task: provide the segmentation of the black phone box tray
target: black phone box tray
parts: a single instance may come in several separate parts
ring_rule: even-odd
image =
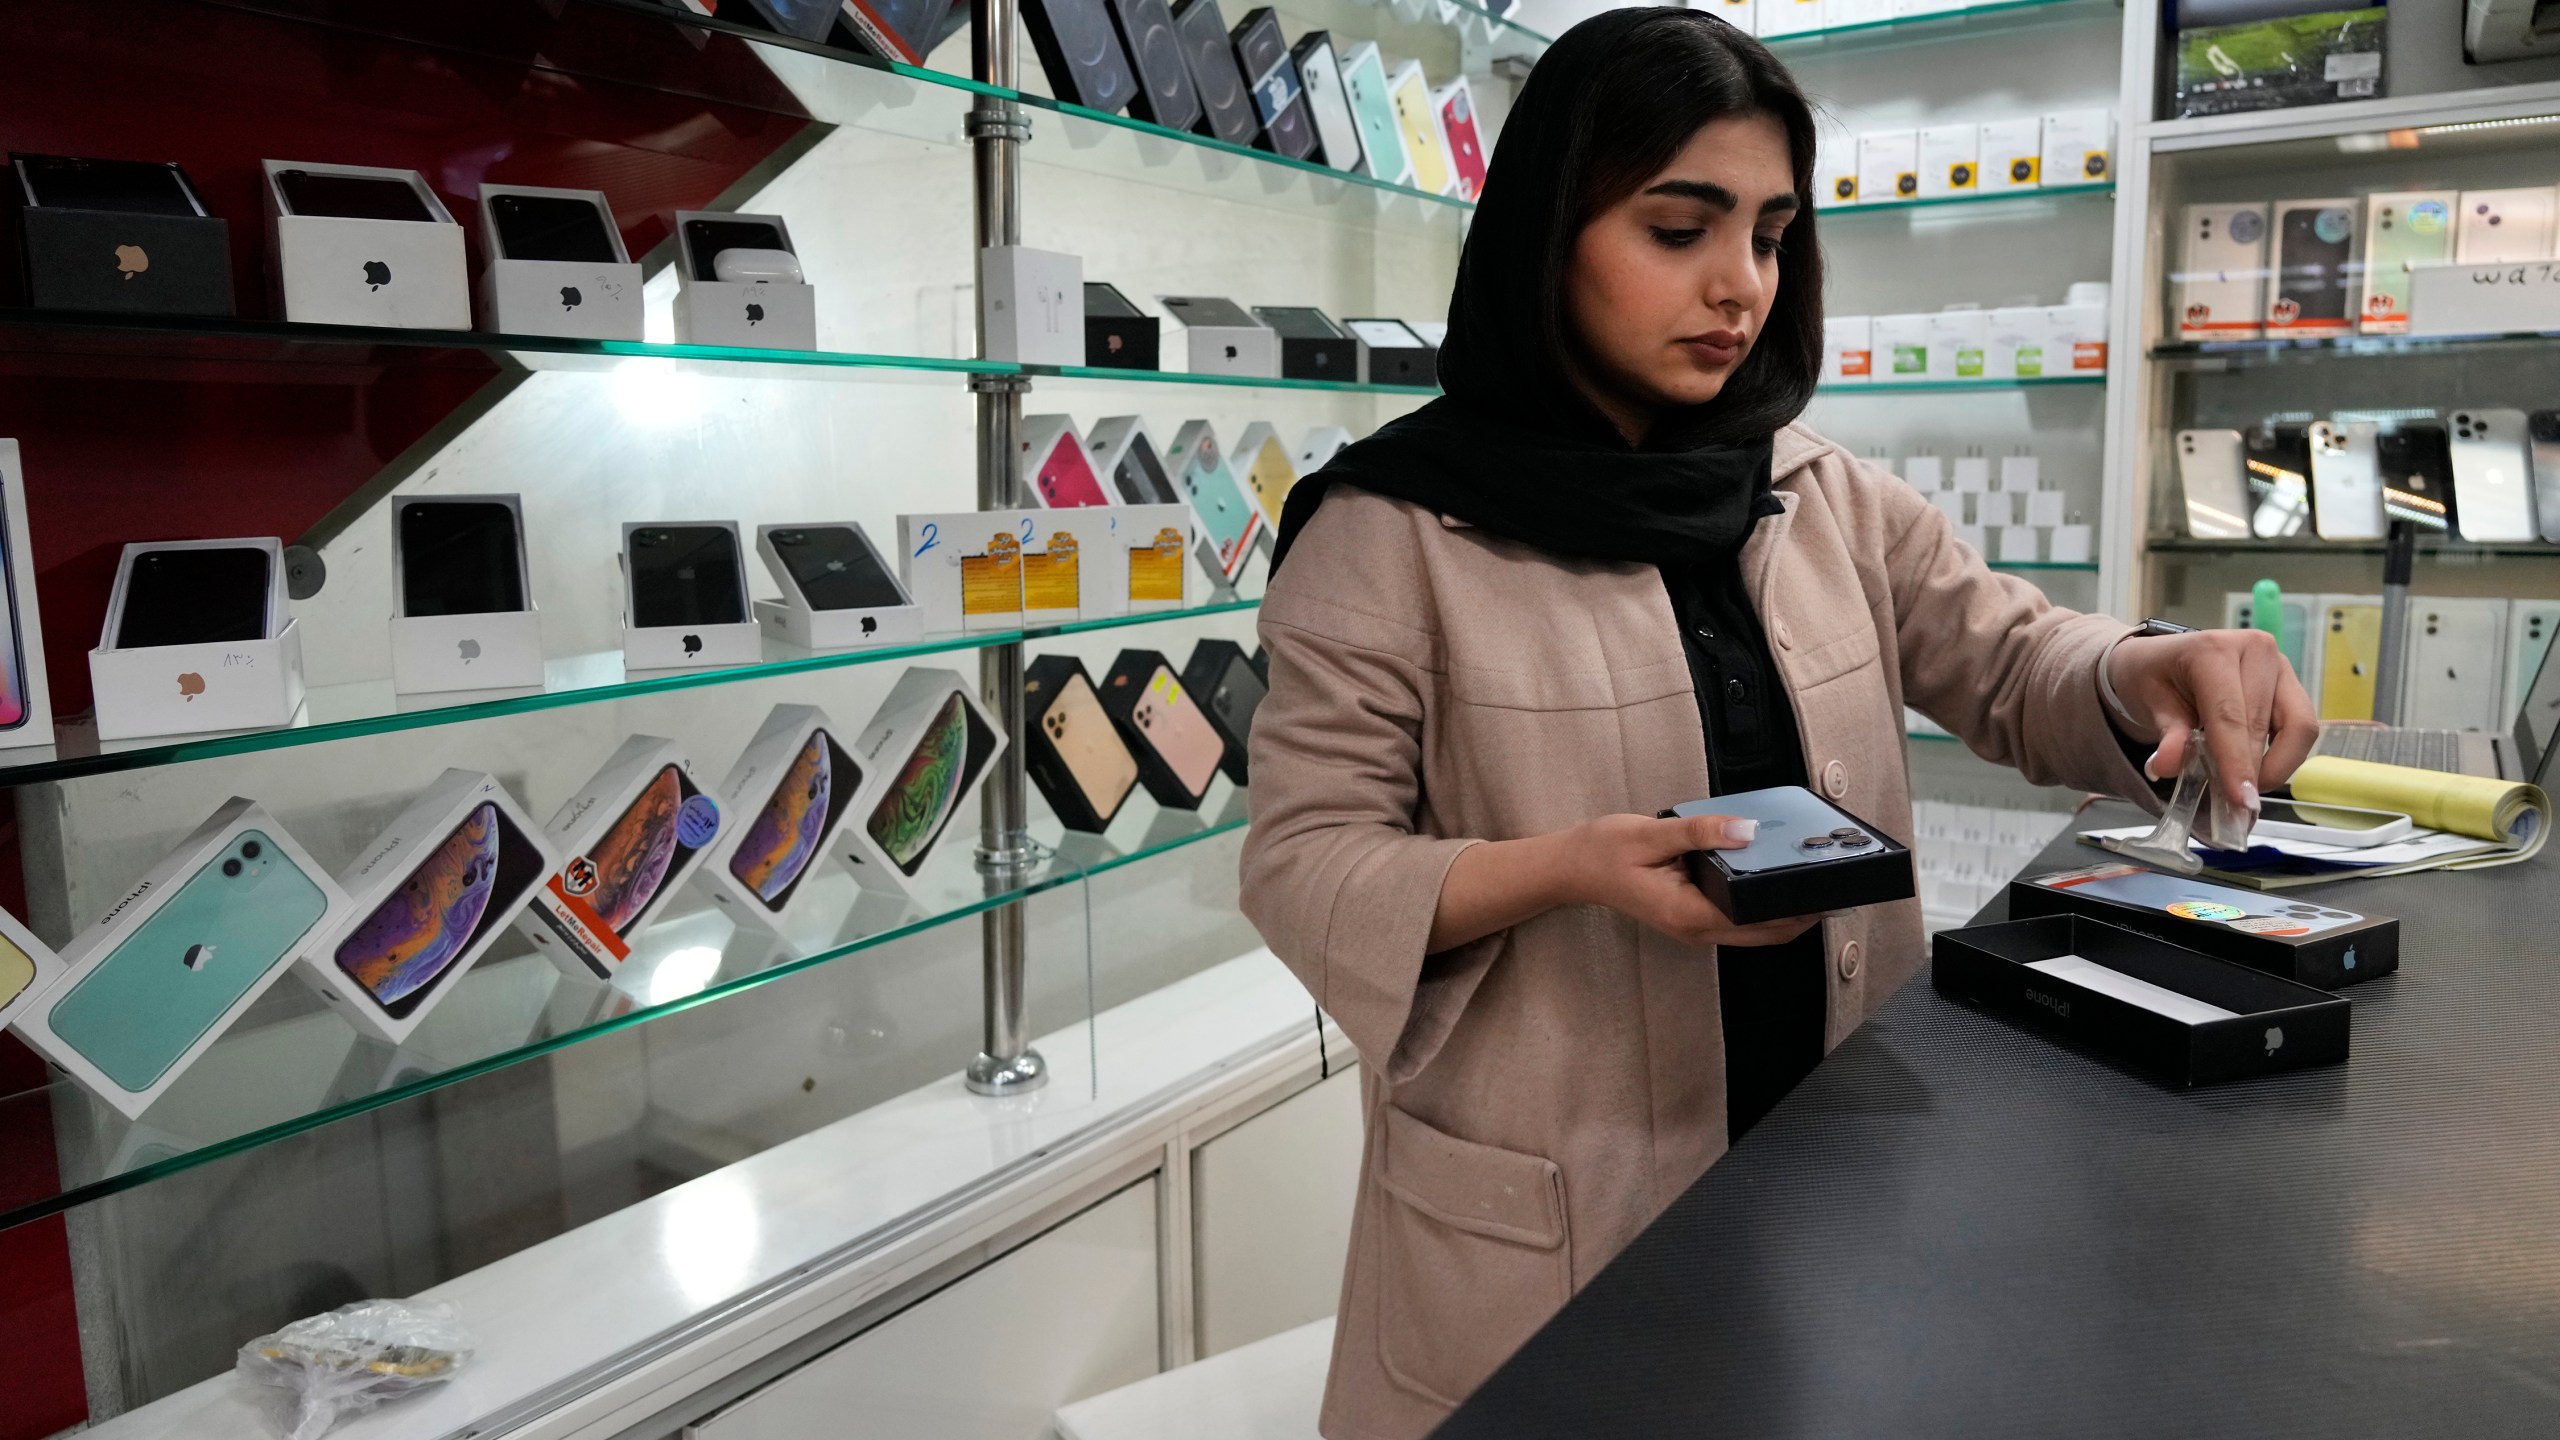
[[[1835,806],[1828,807],[1840,818],[1872,838],[1875,847],[1858,854],[1836,854],[1817,861],[1770,870],[1735,872],[1724,863],[1722,850],[1691,851],[1686,860],[1690,878],[1735,924],[1752,924],[1911,898],[1917,893],[1910,851],[1879,829]],[[1734,794],[1678,807],[1672,813],[1725,813],[1719,807],[1745,798]]]
[[[1938,992],[2173,1085],[2190,1087],[2345,1061],[2349,1051],[2349,1003],[2346,998],[2083,916],[2058,914],[1936,933],[1931,978]],[[2033,962],[2070,955],[2235,1013],[2232,1017],[2189,1022],[2030,967]]]
[[[2397,971],[2399,922],[2394,918],[2356,914],[2357,924],[2297,937],[2265,923],[2274,917],[2244,916],[2236,921],[2183,918],[2164,910],[2088,894],[2065,882],[2092,872],[2086,867],[2013,879],[2006,892],[2008,915],[2020,919],[2051,915],[2080,915],[2148,935],[2162,941],[2323,990],[2333,990]],[[2278,893],[2240,891],[2203,881],[2192,881],[2200,899],[2222,898],[2241,909],[2301,907],[2310,910],[2332,910]]]

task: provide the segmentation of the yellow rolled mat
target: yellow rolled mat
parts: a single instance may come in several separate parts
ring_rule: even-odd
[[[2531,784],[2316,755],[2304,762],[2289,782],[2292,796],[2303,803],[2348,806],[2407,814],[2422,827],[2500,842],[2523,851],[2538,848],[2550,825],[2551,802],[2545,792]]]

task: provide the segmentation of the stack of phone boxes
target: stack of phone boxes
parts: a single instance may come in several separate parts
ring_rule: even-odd
[[[2500,189],[2374,192],[2363,196],[2191,204],[2184,208],[2170,278],[2170,301],[2176,336],[2187,341],[2249,340],[2266,336],[2330,336],[2348,334],[2456,333],[2468,315],[2423,316],[2415,293],[2421,277],[2453,268],[2549,260],[2560,252],[2560,189],[2541,185]],[[2502,291],[2495,300],[2504,307],[2485,328],[2501,330],[2532,328],[2536,319],[2516,312],[2531,297]]]

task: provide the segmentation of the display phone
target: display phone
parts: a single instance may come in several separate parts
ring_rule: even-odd
[[[2510,605],[2504,694],[2507,699],[2500,729],[2510,722],[2525,703],[2549,653],[2555,633],[2560,633],[2560,602],[2514,599]]]
[[[2376,443],[2376,456],[2386,520],[2405,520],[2425,531],[2450,534],[2458,530],[2460,518],[2452,485],[2447,436],[2443,426],[2430,422],[2398,422],[2379,428]]]
[[[2270,300],[2267,321],[2269,330],[2344,330],[2355,280],[2356,201],[2342,200],[2287,202],[2278,206],[2273,232],[2277,249],[2274,292]]]
[[[1241,489],[1213,435],[1204,430],[1201,437],[1191,443],[1192,454],[1182,455],[1183,443],[1179,436],[1172,457],[1179,467],[1180,483],[1188,503],[1220,555],[1223,570],[1232,578],[1240,566],[1257,528],[1258,515]]]
[[[1247,84],[1236,58],[1229,31],[1215,0],[1185,0],[1173,10],[1173,25],[1203,113],[1192,129],[1237,146],[1252,145],[1262,131]]]
[[[2220,539],[2245,538],[2251,534],[2250,518],[2254,507],[2250,500],[2243,440],[2237,430],[2183,430],[2177,435],[2179,467],[2188,535],[2195,538]]]
[[[209,213],[179,166],[173,163],[105,160],[25,154],[12,154],[25,201],[32,206],[202,218]]]
[[[2409,325],[2410,270],[2415,266],[2443,264],[2453,258],[2454,212],[2459,193],[2449,192],[2391,192],[2372,194],[2366,201],[2366,259],[2363,267],[2358,314],[2360,328],[2367,333],[2404,333]]]
[[[1474,202],[1482,193],[1488,165],[1481,144],[1471,89],[1463,75],[1433,94],[1447,144],[1458,197]]]
[[[2194,340],[2255,338],[2265,318],[2269,207],[2261,204],[2194,204],[2184,208],[2178,273],[2173,276],[2180,338]]]
[[[2377,603],[2328,604],[2323,611],[2324,638],[2317,695],[2320,718],[2327,720],[2369,720],[2373,718],[2383,608]]]
[[[496,500],[415,498],[401,501],[396,512],[402,616],[419,617],[519,612],[527,608],[524,554],[514,505]]]
[[[1153,750],[1194,800],[1206,793],[1224,755],[1224,742],[1168,665],[1157,665],[1131,708],[1131,724],[1139,738]]]
[[[1055,97],[1109,114],[1124,109],[1138,88],[1103,0],[1032,0],[1019,11]]]
[[[446,978],[457,959],[486,934],[508,922],[547,872],[542,853],[495,802],[483,802],[471,811],[334,950],[331,960],[391,1019],[407,1018]]]
[[[1240,785],[1249,783],[1248,747],[1254,716],[1267,694],[1267,685],[1242,648],[1229,642],[1202,641],[1194,650],[1180,677],[1187,692],[1198,701],[1221,734],[1224,747],[1221,765],[1231,780]]]
[[[51,1032],[115,1084],[133,1094],[148,1091],[277,965],[287,962],[328,910],[328,896],[264,831],[238,831],[215,858],[184,880],[158,909],[65,989],[46,1017]]]
[[[1291,55],[1301,77],[1308,108],[1317,132],[1322,160],[1333,169],[1358,173],[1362,168],[1363,154],[1358,124],[1352,112],[1328,31],[1316,30],[1303,35],[1292,48]]]
[[[2405,622],[2405,645],[2398,724],[2411,728],[2494,732],[2509,717],[2502,705],[2508,602],[2502,599],[2420,596],[2409,599]]]
[[[2334,423],[2320,420],[2307,426],[2314,519],[2319,537],[2325,540],[2376,540],[2384,534],[2377,426],[2371,422]]]
[[[1055,690],[1033,717],[1044,743],[1034,747],[1029,758],[1046,791],[1071,791],[1075,801],[1057,806],[1062,815],[1073,809],[1094,833],[1106,828],[1139,781],[1138,764],[1103,708],[1088,675],[1079,663],[1071,668],[1059,666],[1060,676],[1040,678]]]
[[[433,223],[438,220],[412,179],[286,169],[276,173],[276,183],[289,210],[293,215]]]
[[[1457,178],[1450,162],[1447,140],[1419,61],[1406,61],[1388,80],[1388,96],[1413,166],[1412,186],[1434,196],[1453,192]]]
[[[586,908],[594,923],[625,942],[638,930],[658,902],[689,869],[697,852],[717,834],[717,823],[705,828],[689,817],[689,806],[701,793],[682,767],[665,765],[637,795],[584,857],[573,857],[564,868],[564,892]],[[576,880],[585,880],[585,890],[576,889]]]
[[[2249,430],[2243,445],[2252,494],[2251,533],[2259,538],[2283,538],[2301,535],[2311,529],[2310,461],[2306,427],[2300,424],[2266,421]]]
[[[2477,542],[2529,542],[2539,538],[2535,509],[2535,494],[2525,412],[2512,409],[2457,410],[2451,415],[2450,459],[2452,491],[2459,512],[2461,538]]]
[[[1389,90],[1381,56],[1375,42],[1362,42],[1341,58],[1341,73],[1344,89],[1360,132],[1365,172],[1372,178],[1400,185],[1413,184],[1415,163],[1406,146]]]
[[[691,257],[695,281],[715,282],[721,279],[717,269],[718,256],[723,250],[738,249],[793,253],[778,225],[764,221],[742,220],[716,220],[696,218],[684,221],[685,245]]]
[[[223,546],[179,549],[147,549],[130,556],[124,580],[114,648],[127,649],[157,646],[255,641],[269,637],[274,616],[272,556],[263,546]]]
[[[1071,425],[1061,427],[1041,457],[1033,477],[1033,489],[1040,503],[1049,509],[1110,505]]]
[[[812,612],[886,608],[908,604],[908,598],[861,530],[849,524],[777,528],[767,534],[795,588]]]
[[[591,200],[559,196],[500,193],[489,197],[489,211],[508,259],[519,260],[610,264],[620,262],[605,213]]]
[[[902,874],[915,876],[993,750],[993,735],[958,691],[953,691],[929,723],[914,749],[903,759],[865,825],[869,834]]]
[[[1193,131],[1201,120],[1201,107],[1166,0],[1106,0],[1109,14],[1136,72],[1137,87],[1129,105],[1130,113],[1138,119],[1178,131]]]
[[[736,531],[721,525],[640,526],[630,530],[626,550],[631,600],[631,624],[635,629],[735,624],[748,621],[747,593]]]
[[[2461,192],[2456,231],[2455,261],[2461,264],[2488,264],[2552,259],[2555,219],[2560,217],[2560,193],[2550,186]]]
[[[861,786],[862,771],[826,729],[811,729],[802,746],[762,802],[726,862],[731,876],[773,914],[783,911],[835,830],[838,820]]]

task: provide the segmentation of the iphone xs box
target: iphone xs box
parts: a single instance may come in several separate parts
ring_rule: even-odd
[[[1917,893],[1909,850],[1890,836],[1800,786],[1781,786],[1688,802],[1672,807],[1671,816],[1715,815],[1758,821],[1756,837],[1744,848],[1694,851],[1686,859],[1691,880],[1736,924],[1748,924],[1911,898]]]
[[[780,936],[786,916],[810,889],[808,882],[828,859],[850,817],[859,813],[871,789],[872,773],[852,757],[846,738],[819,707],[785,704],[773,708],[720,787],[729,820],[709,862],[697,872],[697,883],[734,923]]]
[[[904,672],[853,745],[853,757],[876,777],[852,823],[839,832],[836,855],[865,889],[914,898],[924,864],[966,808],[1007,743],[994,719],[959,675],[949,670],[918,667]]]
[[[2398,920],[2323,905],[2284,891],[2263,892],[2213,884],[2119,861],[2019,878],[2008,887],[2009,915],[2020,919],[2059,914],[2080,915],[2329,991],[2398,969]]]
[[[568,976],[611,980],[629,957],[633,941],[658,916],[721,836],[725,817],[719,801],[696,784],[683,748],[661,736],[631,735],[552,819],[546,835],[561,862],[536,891],[530,908],[517,921],[518,928]]]

